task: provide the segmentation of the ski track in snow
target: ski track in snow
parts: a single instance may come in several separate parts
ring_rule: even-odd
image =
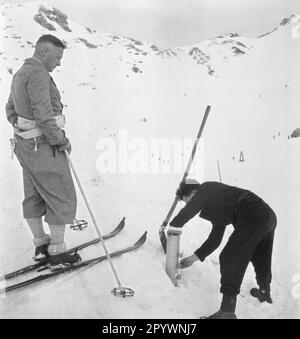
[[[147,229],[148,237],[146,244],[137,251],[113,260],[124,284],[137,292],[134,298],[124,299],[114,298],[110,292],[116,284],[106,262],[11,293],[0,299],[0,315],[4,318],[66,318],[195,318],[217,311],[220,304],[218,256],[232,230],[229,226],[221,247],[203,263],[197,263],[190,269],[184,270],[180,288],[174,287],[165,273],[164,261],[158,236],[158,230],[171,204],[182,173],[170,174],[101,174],[96,171],[96,162],[100,152],[95,148],[99,137],[118,137],[119,129],[126,129],[130,138],[140,136],[148,140],[152,137],[195,137],[207,104],[211,104],[212,109],[205,128],[202,148],[204,163],[204,171],[194,170],[199,180],[218,180],[217,159],[220,164],[222,179],[226,183],[247,188],[262,196],[274,209],[279,219],[274,248],[272,293],[274,305],[260,304],[249,295],[249,290],[256,284],[253,269],[249,265],[238,301],[237,314],[239,318],[299,318],[299,301],[293,293],[296,283],[291,279],[300,273],[299,229],[300,165],[299,161],[300,139],[287,139],[296,127],[300,127],[299,115],[300,99],[298,94],[300,74],[298,63],[300,51],[299,41],[291,36],[292,25],[283,26],[271,34],[259,39],[233,38],[249,46],[249,52],[239,58],[217,47],[214,39],[198,45],[210,56],[210,65],[217,72],[209,76],[207,65],[199,65],[182,48],[174,58],[161,58],[144,42],[140,47],[147,55],[129,54],[127,38],[119,39],[97,32],[91,34],[84,28],[68,20],[73,32],[67,32],[51,21],[58,31],[52,33],[67,41],[69,45],[60,68],[54,72],[53,76],[61,92],[67,118],[67,134],[72,141],[73,149],[72,158],[103,233],[109,232],[126,215],[126,226],[122,233],[106,242],[111,251],[133,242]],[[0,119],[0,188],[1,192],[0,273],[5,273],[30,263],[33,250],[31,236],[22,217],[21,203],[23,196],[21,169],[16,159],[10,160],[9,138],[13,135],[4,115],[4,107],[8,97],[12,74],[33,51],[28,41],[34,43],[41,34],[49,32],[31,19],[36,14],[39,3],[18,6],[1,4],[0,68],[0,104],[3,109]],[[184,255],[189,255],[202,244],[211,229],[208,223],[196,217],[183,229],[182,244]],[[90,221],[90,227],[82,232],[67,231],[67,243],[71,246],[96,237]],[[82,251],[85,259],[104,253],[100,244]],[[89,218],[79,193],[78,218]],[[96,49],[89,48],[77,41],[79,37],[100,46]],[[138,65],[143,73],[132,72],[133,64]],[[244,163],[239,160],[241,150],[245,159]]]

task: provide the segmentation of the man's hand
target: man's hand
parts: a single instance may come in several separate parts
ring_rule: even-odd
[[[192,266],[195,261],[199,260],[197,256],[194,254],[192,255],[182,259],[179,264],[179,268],[182,269],[188,268],[188,267]]]
[[[57,146],[58,150],[59,151],[63,151],[67,150],[67,151],[70,155],[72,148],[70,141],[67,138],[67,142],[66,144]]]
[[[183,182],[181,182],[176,192],[176,195],[181,201],[183,197],[185,183]]]

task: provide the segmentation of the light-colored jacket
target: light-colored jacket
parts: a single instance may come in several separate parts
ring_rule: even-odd
[[[46,68],[37,60],[33,58],[30,58],[25,60],[24,64],[14,75],[11,86],[11,92],[6,107],[6,113],[8,121],[12,124],[17,123],[18,116],[19,117],[35,121],[36,125],[40,129],[50,145],[55,145],[61,142],[64,138],[64,133],[57,125],[55,117],[61,115],[63,107],[60,94],[52,78]]]

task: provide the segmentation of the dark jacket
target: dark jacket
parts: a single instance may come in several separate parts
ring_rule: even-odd
[[[230,224],[234,224],[234,212],[238,199],[245,193],[250,191],[236,187],[216,182],[205,182],[199,186],[197,192],[191,200],[179,213],[171,222],[170,225],[176,227],[181,227],[197,214],[200,213],[200,217],[209,221],[215,226],[225,226]]]
[[[216,182],[205,182],[199,186],[196,194],[194,196],[170,223],[170,226],[177,227],[181,227],[197,214],[202,218],[211,222],[213,226],[212,230],[208,238],[205,242],[195,253],[201,261],[202,261],[220,245],[227,225],[231,224],[235,227],[235,211],[238,203],[242,196],[250,191],[236,187]]]

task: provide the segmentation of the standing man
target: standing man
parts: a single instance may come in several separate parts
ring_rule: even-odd
[[[271,267],[274,233],[277,222],[276,216],[272,209],[260,198],[250,191],[216,182],[205,182],[201,184],[192,179],[188,179],[176,192],[177,196],[187,204],[169,224],[173,227],[182,227],[199,212],[201,217],[212,222],[212,230],[208,238],[198,250],[192,255],[183,259],[180,263],[181,268],[188,268],[197,260],[203,261],[220,246],[227,225],[232,224],[234,231],[220,255],[221,287],[220,291],[223,295],[221,306],[218,312],[208,317],[208,319],[236,319],[235,313],[237,296],[240,292],[240,288],[245,272],[250,261],[253,265],[256,273],[256,278],[259,288],[253,288],[250,293],[262,302],[272,303],[270,292],[270,287],[272,276]]]
[[[23,215],[33,235],[33,241],[36,247],[35,252],[36,260],[47,257],[53,269],[66,265],[74,264],[80,260],[79,254],[72,255],[67,253],[66,245],[64,241],[65,225],[73,222],[76,214],[76,194],[65,150],[71,153],[71,145],[63,130],[65,119],[62,113],[63,107],[60,98],[60,94],[50,74],[60,64],[65,47],[62,41],[52,35],[43,35],[38,40],[35,47],[34,55],[30,58],[26,59],[23,65],[15,74],[12,81],[10,94],[6,107],[7,118],[14,128],[14,139],[11,140],[14,151],[22,167],[25,198],[23,202]],[[42,220],[43,215],[49,226],[51,236],[45,233]]]

